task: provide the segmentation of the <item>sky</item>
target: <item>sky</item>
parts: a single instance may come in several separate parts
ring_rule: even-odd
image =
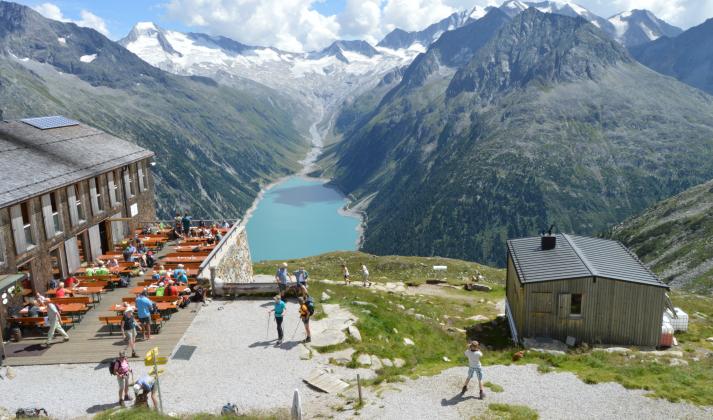
[[[499,4],[504,0],[48,0],[19,0],[18,2],[32,7],[47,17],[58,20],[75,22],[79,25],[93,28],[115,40],[124,37],[138,21],[152,21],[166,29],[198,32],[225,36],[250,45],[272,46],[289,51],[308,51],[324,48],[336,39],[364,39],[375,44],[393,29],[420,30],[456,11]],[[576,3],[605,18],[620,12],[633,9],[647,9],[668,22],[685,29],[696,25],[713,16],[713,0],[577,0]]]

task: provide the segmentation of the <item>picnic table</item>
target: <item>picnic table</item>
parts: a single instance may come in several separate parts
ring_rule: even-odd
[[[69,303],[67,304],[57,304],[58,307],[62,314],[71,316],[73,318],[81,319],[81,316],[90,309],[84,304],[80,303]],[[27,316],[30,310],[26,307],[19,311],[20,316]],[[46,314],[47,310],[46,306],[40,306],[38,311],[42,314]]]
[[[177,304],[170,302],[155,302],[159,312],[164,312],[177,309]],[[127,306],[126,304],[114,304],[110,310],[115,312],[119,314],[123,313]],[[133,308],[136,308],[132,305],[127,305]]]
[[[215,245],[201,245],[195,246],[185,245],[180,246],[176,246],[173,250],[177,253],[198,252],[208,252],[212,251],[215,247]]]
[[[79,286],[74,288],[64,290],[71,295],[84,295],[91,296],[94,302],[101,302],[101,294],[103,290],[103,287],[83,287]],[[57,289],[49,289],[46,293],[47,296],[55,296]]]
[[[201,264],[206,258],[206,256],[199,256],[187,255],[185,256],[175,256],[165,257],[160,260],[161,263],[174,263],[181,264],[192,263],[196,263]]]
[[[138,294],[142,293],[145,288],[148,289],[148,293],[151,295],[155,294],[156,290],[158,286],[154,284],[153,285],[145,286],[140,286],[132,288],[131,291],[132,294]],[[184,292],[188,287],[183,285],[177,285],[178,292],[179,294]]]

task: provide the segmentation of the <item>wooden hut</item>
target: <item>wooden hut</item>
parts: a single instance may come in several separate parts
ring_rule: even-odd
[[[663,313],[668,303],[668,286],[642,264],[640,260],[622,244],[616,241],[563,234],[509,240],[507,244],[506,310],[513,337],[516,341],[524,337],[549,337],[564,341],[569,337],[574,337],[578,343],[656,346],[660,338]]]

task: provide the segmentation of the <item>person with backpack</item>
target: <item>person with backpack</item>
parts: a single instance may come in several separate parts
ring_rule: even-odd
[[[350,274],[346,264],[342,264],[342,269],[345,285],[349,285],[350,283]]]
[[[365,287],[370,287],[372,283],[369,280],[369,273],[368,269],[365,264],[361,264],[361,271],[363,283],[364,288]]]
[[[136,398],[134,407],[143,406],[148,407],[148,397],[150,394],[154,408],[154,409],[158,409],[158,402],[156,397],[157,387],[154,377],[147,374],[144,374],[137,380],[133,386]]]
[[[119,403],[122,407],[125,406],[125,401],[131,401],[131,398],[129,394],[129,386],[133,372],[128,362],[125,352],[119,352],[119,357],[112,362],[109,367],[110,371],[110,374],[116,376],[119,387]]]
[[[477,377],[480,391],[478,397],[482,400],[485,396],[482,379],[483,379],[481,360],[483,354],[480,348],[480,343],[474,340],[470,342],[464,354],[469,362],[468,376],[462,388],[462,395],[467,391],[469,382],[475,374]]]
[[[284,335],[283,331],[282,324],[284,318],[284,314],[286,310],[286,303],[282,300],[281,295],[276,295],[274,298],[274,308],[268,312],[274,312],[278,335],[278,340],[276,346],[282,344]]]
[[[51,302],[46,302],[47,320],[46,322],[49,327],[49,329],[45,345],[47,348],[51,343],[55,334],[55,332],[59,332],[64,338],[65,342],[69,340],[69,336],[68,335],[63,328],[61,324],[61,312],[55,304]]]
[[[306,337],[302,343],[307,343],[311,342],[311,332],[309,323],[311,315],[314,313],[314,307],[310,310],[305,299],[302,297],[298,297],[299,306],[299,310],[300,318],[302,321],[305,328]]]
[[[131,350],[132,354],[131,357],[134,358],[138,357],[135,351],[135,342],[137,335],[137,326],[140,331],[141,326],[136,324],[133,308],[129,305],[124,311],[122,318],[121,324],[121,328],[122,334],[124,339],[128,339],[128,346]]]
[[[283,262],[276,272],[275,276],[275,280],[278,285],[279,290],[282,301],[286,300],[286,291],[291,280],[291,276],[288,270],[288,266],[286,262]]]
[[[148,298],[148,292],[144,289],[138,297],[137,297],[135,302],[137,310],[137,314],[140,321],[144,339],[149,341],[151,337],[151,315],[154,307],[154,303]]]

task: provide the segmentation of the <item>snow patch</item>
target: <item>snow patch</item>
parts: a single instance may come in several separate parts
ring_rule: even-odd
[[[58,43],[62,45],[66,45],[67,43],[66,38],[62,37],[58,37],[60,38],[57,38]]]
[[[80,61],[84,63],[91,63],[97,58],[97,54],[93,54],[89,55],[85,55],[80,57]]]
[[[157,29],[156,25],[152,22],[139,22],[135,25],[135,29],[139,31],[148,31],[152,30],[157,31]]]

